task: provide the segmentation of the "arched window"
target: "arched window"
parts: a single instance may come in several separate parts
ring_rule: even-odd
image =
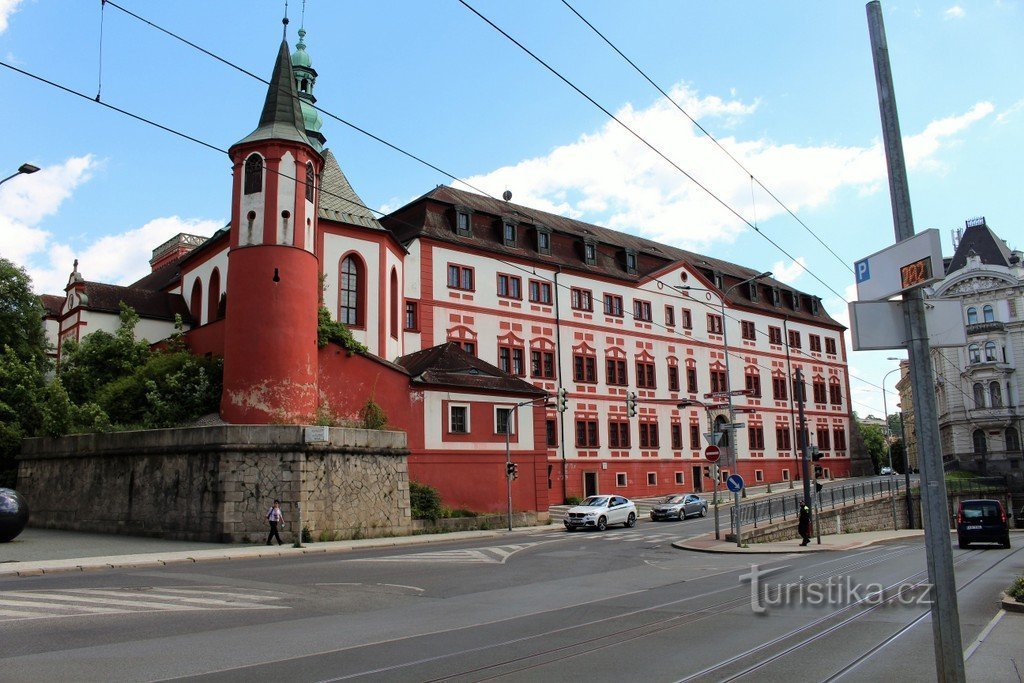
[[[313,202],[314,198],[314,168],[312,163],[308,162],[306,166],[305,199],[310,202]]]
[[[996,350],[996,343],[993,341],[989,341],[985,343],[985,361],[997,361]]]
[[[1021,450],[1020,442],[1018,433],[1016,429],[1011,427],[1005,431],[1005,446],[1007,451],[1013,452]]]
[[[973,448],[975,453],[979,454],[983,454],[987,452],[987,443],[985,434],[983,430],[978,429],[973,431]]]
[[[392,267],[390,278],[390,324],[391,336],[397,339],[399,327],[399,307],[398,278],[396,269]]]
[[[973,364],[975,363],[979,363],[981,359],[980,356],[980,349],[979,344],[973,343],[968,346],[969,363]]]
[[[989,386],[990,403],[990,407],[995,408],[1002,407],[1001,392],[1001,388],[998,381],[992,381]]]
[[[984,386],[980,383],[975,383],[973,386],[975,408],[985,408],[985,393]]]
[[[972,325],[977,323],[977,309],[974,307],[969,307],[967,310],[967,321],[968,325]]]
[[[358,256],[352,254],[347,256],[342,260],[340,268],[340,293],[339,320],[346,325],[359,327],[363,325],[363,297],[364,269]]]
[[[202,323],[202,301],[203,297],[201,281],[197,278],[194,282],[192,289],[190,300],[190,313],[194,324],[198,326]]]
[[[992,305],[986,304],[983,308],[983,322],[994,322],[994,310]]]
[[[263,166],[263,160],[259,155],[254,153],[246,159],[244,170],[244,194],[248,195],[262,192]]]
[[[207,303],[207,322],[211,322],[222,317],[219,310],[220,290],[220,276],[218,268],[214,268],[211,274],[208,286]]]

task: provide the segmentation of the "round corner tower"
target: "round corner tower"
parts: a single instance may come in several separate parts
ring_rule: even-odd
[[[225,319],[224,374],[221,414],[226,422],[248,424],[310,422],[316,414],[318,399],[317,315],[319,302],[319,266],[315,250],[316,200],[323,158],[306,133],[287,44],[282,40],[258,128],[229,149],[234,169],[227,283],[228,298]]]

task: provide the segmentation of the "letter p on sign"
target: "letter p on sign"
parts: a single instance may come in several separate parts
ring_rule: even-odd
[[[856,282],[861,283],[870,279],[870,273],[869,262],[867,259],[860,261],[855,263]]]

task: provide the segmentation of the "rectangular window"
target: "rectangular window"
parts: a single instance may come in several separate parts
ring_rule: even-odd
[[[815,352],[822,352],[821,339],[819,335],[809,334],[809,345],[810,351]]]
[[[551,379],[554,378],[554,356],[553,352],[537,350],[531,350],[531,376],[537,378]]]
[[[761,470],[755,470],[755,481],[758,482],[762,482],[764,479],[763,471]]]
[[[837,382],[834,382],[829,385],[829,402],[834,405],[842,405],[841,385]]]
[[[692,329],[692,315],[690,310],[683,308],[681,311],[681,327],[684,329]]]
[[[546,445],[549,447],[557,447],[557,429],[555,420],[550,419],[545,421],[546,435]]]
[[[787,400],[787,384],[785,378],[781,376],[773,376],[772,380],[773,396],[774,400]]]
[[[813,399],[815,403],[824,404],[826,403],[826,386],[824,382],[820,381],[813,381]]]
[[[747,431],[748,433],[748,445],[751,450],[764,450],[764,435],[763,426],[758,426],[748,425]]]
[[[695,366],[687,366],[686,370],[687,386],[687,392],[692,393],[698,393],[697,371]]]
[[[505,245],[508,246],[515,247],[517,240],[517,229],[515,224],[506,222],[503,226],[503,240]]]
[[[710,370],[711,390],[712,393],[723,392],[727,390],[726,379],[726,374],[724,370]]]
[[[634,319],[641,321],[652,321],[652,311],[650,302],[639,300],[634,300]]]
[[[722,334],[723,329],[722,324],[723,324],[722,317],[716,314],[707,314],[707,324],[708,332],[712,334]]]
[[[468,267],[449,264],[448,269],[448,287],[452,289],[458,289],[470,291],[474,291],[474,272],[472,268]]]
[[[501,434],[512,433],[510,429],[512,409],[508,408],[495,408],[495,434]]]
[[[405,330],[415,331],[418,330],[418,302],[407,301],[405,307]]]
[[[678,450],[683,448],[682,427],[680,424],[671,424],[671,445],[672,449]]]
[[[658,427],[657,423],[645,422],[639,423],[640,445],[641,448],[659,448],[658,431]]]
[[[684,472],[678,471],[675,474],[675,483],[678,485],[683,485],[685,481],[684,478]]]
[[[782,477],[783,481],[789,481],[790,477],[790,473],[788,469],[783,469],[782,472]]]
[[[798,381],[796,377],[793,377],[792,382],[793,399],[796,401],[804,400],[806,399],[805,388],[804,383]]]
[[[668,327],[673,327],[675,324],[675,311],[672,305],[665,305],[665,325]]]
[[[609,421],[609,448],[614,449],[626,449],[630,448],[630,438],[629,425],[628,421]]]
[[[627,486],[627,477],[626,473],[616,473],[616,487],[623,487]]]
[[[597,420],[576,420],[576,446],[579,448],[595,448],[599,447]]]
[[[769,326],[768,330],[769,334],[769,344],[782,345],[782,331],[780,327]]]
[[[750,321],[741,321],[741,335],[743,339],[750,340],[756,340],[756,330],[754,322]]]
[[[503,274],[498,274],[497,278],[498,288],[497,292],[499,297],[521,299],[521,278],[514,276]]]
[[[653,486],[657,485],[657,474],[653,472],[649,472],[651,473],[647,473],[647,482],[649,486]]]
[[[462,347],[464,351],[468,354],[472,356],[476,356],[476,346],[474,342],[470,342],[462,342]]]
[[[610,385],[617,385],[624,386],[628,384],[626,361],[618,359],[608,358],[606,361],[606,383]]]
[[[550,233],[543,231],[537,231],[537,249],[540,254],[550,254],[551,248],[551,238]]]
[[[592,294],[590,290],[586,290],[577,288],[571,288],[571,307],[576,310],[589,311],[593,310]]]
[[[799,331],[791,330],[789,332],[789,347],[798,349],[801,348],[801,336]]]
[[[759,374],[753,373],[747,373],[745,376],[745,388],[752,393],[749,395],[756,398],[761,398],[761,386]]]
[[[837,353],[836,340],[832,338],[825,338],[825,351],[827,354],[834,355]]]
[[[621,296],[606,294],[604,296],[604,311],[605,315],[619,317],[623,317],[623,300]]]
[[[652,389],[656,388],[655,379],[655,368],[654,363],[640,361],[636,361],[636,368],[637,375],[636,382],[638,388],[643,388]]]
[[[581,382],[592,383],[597,381],[596,374],[596,359],[592,356],[588,356],[577,354],[573,356],[574,378],[575,382]]]
[[[512,348],[512,374],[520,377],[525,375],[524,350],[521,348]]]
[[[463,434],[468,433],[468,406],[453,406],[449,406],[449,433],[459,433]]]
[[[465,212],[457,212],[457,217],[456,228],[457,234],[464,236],[468,236],[471,234],[470,221],[470,215]]]
[[[776,448],[781,451],[783,450],[788,451],[792,449],[791,434],[789,428],[784,426],[776,426]]]
[[[693,449],[699,449],[701,446],[701,439],[700,430],[698,425],[690,424],[690,447]]]
[[[511,354],[512,350],[511,347],[503,346],[499,346],[498,351],[498,365],[499,369],[508,374],[511,374]]]
[[[834,437],[834,441],[835,449],[839,451],[845,451],[847,448],[845,428],[837,427],[833,429]]]
[[[831,451],[830,436],[830,430],[827,428],[817,428],[817,437],[818,441],[817,445],[820,451]]]
[[[597,255],[596,244],[590,243],[584,243],[584,259],[586,264],[591,265],[596,265],[597,259]]]
[[[533,280],[529,280],[529,301],[549,305],[552,303],[552,288],[550,283]]]
[[[680,391],[679,374],[678,367],[671,364],[668,368],[668,387],[670,391]]]

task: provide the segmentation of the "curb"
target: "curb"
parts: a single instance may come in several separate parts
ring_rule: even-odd
[[[778,554],[809,553],[852,550],[870,546],[875,544],[908,538],[912,538],[923,535],[923,530],[919,533],[909,534],[887,538],[865,539],[850,542],[843,545],[831,546],[812,544],[808,546],[792,546],[758,549],[756,543],[746,547],[737,547],[734,542],[720,542],[719,546],[704,546],[692,544],[693,541],[709,540],[713,534],[707,534],[698,537],[672,543],[673,547],[686,551],[719,554]],[[1024,611],[1024,605],[1021,605],[1022,611]]]
[[[30,577],[62,573],[96,571],[111,569],[150,569],[183,564],[219,561],[269,559],[331,554],[366,549],[424,545],[447,541],[455,541],[470,538],[494,538],[509,534],[507,529],[497,530],[477,530],[432,534],[328,542],[315,546],[311,544],[300,548],[280,546],[275,550],[265,550],[259,546],[241,546],[230,548],[193,551],[176,551],[172,553],[148,553],[136,555],[102,556],[91,558],[74,558],[28,562],[13,562],[0,565],[0,578],[17,577]],[[513,531],[537,531],[551,529],[553,524],[527,527],[516,527]]]
[[[1007,595],[1004,591],[1001,595],[1001,608],[1007,612],[1020,613],[1024,614],[1024,603],[1020,602],[1013,598]]]

